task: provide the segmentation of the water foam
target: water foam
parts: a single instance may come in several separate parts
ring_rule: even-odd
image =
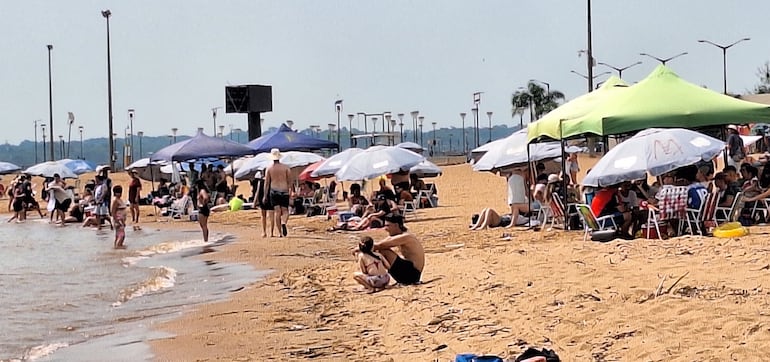
[[[147,247],[136,251],[136,255],[125,257],[122,260],[125,265],[129,266],[134,265],[141,260],[146,259],[154,255],[172,253],[187,249],[205,246],[213,243],[217,241],[204,242],[202,239],[191,239],[193,240],[179,241],[169,241],[156,244]]]
[[[24,361],[31,361],[36,360],[40,358],[45,357],[51,354],[57,350],[69,346],[65,343],[54,343],[52,344],[37,346],[31,348],[27,351],[22,359]]]
[[[147,279],[135,285],[126,288],[120,291],[118,300],[112,304],[113,307],[117,307],[128,301],[138,297],[164,289],[174,287],[176,280],[177,272],[175,269],[163,266],[149,268],[152,270],[152,275]]]

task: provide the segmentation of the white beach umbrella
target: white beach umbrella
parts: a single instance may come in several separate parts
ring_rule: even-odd
[[[355,148],[349,148],[328,158],[310,174],[313,177],[319,177],[332,176],[345,164],[354,156],[364,151],[363,149]]]
[[[692,130],[679,128],[665,129],[650,128],[642,131],[614,147],[600,159],[582,181],[583,185],[604,187],[624,182],[645,178],[648,173],[653,176],[658,176],[678,168],[710,160],[722,152],[725,146],[725,142]]]
[[[425,160],[423,156],[408,150],[401,148],[389,146],[373,146],[354,156],[337,171],[335,175],[338,180],[343,181],[355,181],[373,178],[387,174],[395,173],[403,170],[407,170]]]
[[[148,181],[152,181],[159,180],[160,178],[171,179],[171,174],[170,169],[165,173],[163,169],[164,166],[170,166],[170,162],[166,161],[162,161],[150,162],[150,158],[145,158],[138,160],[126,167],[126,170],[136,170],[138,178]]]
[[[6,174],[18,172],[21,168],[21,167],[12,163],[6,162],[0,162],[0,174]]]
[[[529,144],[529,155],[527,151],[526,129],[521,131],[518,131],[507,137],[487,144],[485,148],[486,152],[473,166],[473,170],[478,171],[488,171],[518,164],[524,164],[530,162],[559,157],[561,156],[561,145],[557,142]]]
[[[436,177],[442,174],[442,171],[440,167],[430,161],[427,160],[427,159],[414,166],[409,170],[410,174],[414,174],[421,178],[428,177]]]
[[[78,176],[71,170],[63,164],[55,161],[48,161],[33,166],[23,171],[23,173],[36,176],[48,177],[52,177],[56,174],[59,174],[61,178],[71,178],[76,179]]]
[[[397,144],[396,147],[403,148],[414,152],[421,153],[425,150],[425,148],[418,144],[413,142],[404,142]]]
[[[273,164],[273,160],[270,153],[262,153],[244,162],[235,174],[235,178],[238,180],[243,180],[253,178],[256,172],[260,170],[265,170]],[[290,168],[304,167],[325,159],[323,157],[313,153],[295,151],[281,152],[280,162]]]

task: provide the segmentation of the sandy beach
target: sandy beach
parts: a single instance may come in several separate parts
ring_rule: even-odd
[[[363,233],[378,239],[385,237],[385,231],[354,233],[325,231],[333,222],[321,217],[291,217],[289,238],[262,238],[258,211],[215,213],[210,220],[211,231],[235,234],[238,240],[205,257],[223,261],[246,262],[258,269],[271,269],[273,274],[235,294],[228,301],[200,306],[180,318],[155,327],[175,336],[150,342],[159,361],[266,360],[451,361],[457,353],[495,354],[513,358],[527,346],[553,348],[563,360],[630,361],[757,360],[770,346],[770,318],[764,309],[770,298],[763,285],[770,276],[770,263],[767,259],[767,229],[753,226],[751,235],[737,239],[682,237],[663,241],[642,239],[604,243],[582,241],[582,232],[556,230],[539,232],[521,229],[468,231],[470,216],[484,207],[505,208],[505,180],[493,174],[472,172],[469,165],[445,166],[445,174],[435,180],[440,197],[440,208],[421,210],[407,219],[407,227],[422,240],[427,253],[422,285],[392,288],[373,294],[365,294],[351,277],[357,266],[350,251]],[[144,222],[171,228],[195,225],[185,221],[159,223],[150,215]],[[594,159],[582,158],[583,169]],[[122,183],[121,175],[114,175],[115,183]],[[503,231],[512,233],[511,238],[502,238]]]

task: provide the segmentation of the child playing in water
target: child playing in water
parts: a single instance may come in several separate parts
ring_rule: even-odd
[[[368,236],[363,236],[360,241],[357,254],[359,266],[361,271],[354,274],[354,278],[358,283],[362,285],[371,293],[375,292],[379,289],[386,287],[389,283],[390,279],[388,272],[390,266],[387,260],[379,254],[373,252],[373,246],[374,242],[372,238]]]
[[[126,213],[127,205],[121,198],[122,194],[122,188],[119,184],[113,187],[113,193],[114,197],[111,204],[111,211],[115,233],[114,249],[124,248],[126,219],[127,217]]]

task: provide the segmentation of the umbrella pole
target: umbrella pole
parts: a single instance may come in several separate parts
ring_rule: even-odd
[[[561,190],[565,206],[567,203],[567,189],[566,178],[567,174],[566,165],[566,151],[565,146],[566,144],[563,138],[563,119],[560,119],[559,126],[560,137],[561,155],[562,184]]]
[[[530,196],[526,198],[529,200],[531,196],[530,186],[531,188],[533,175],[532,169],[532,165],[530,151],[530,145],[531,144],[527,143],[527,170],[528,174],[527,181],[527,189],[530,194]],[[527,222],[528,223],[528,227],[532,227],[531,223],[532,221],[532,206],[531,208],[532,202],[530,201],[526,204],[528,204],[528,210],[529,218]],[[516,218],[518,220],[518,214]]]

